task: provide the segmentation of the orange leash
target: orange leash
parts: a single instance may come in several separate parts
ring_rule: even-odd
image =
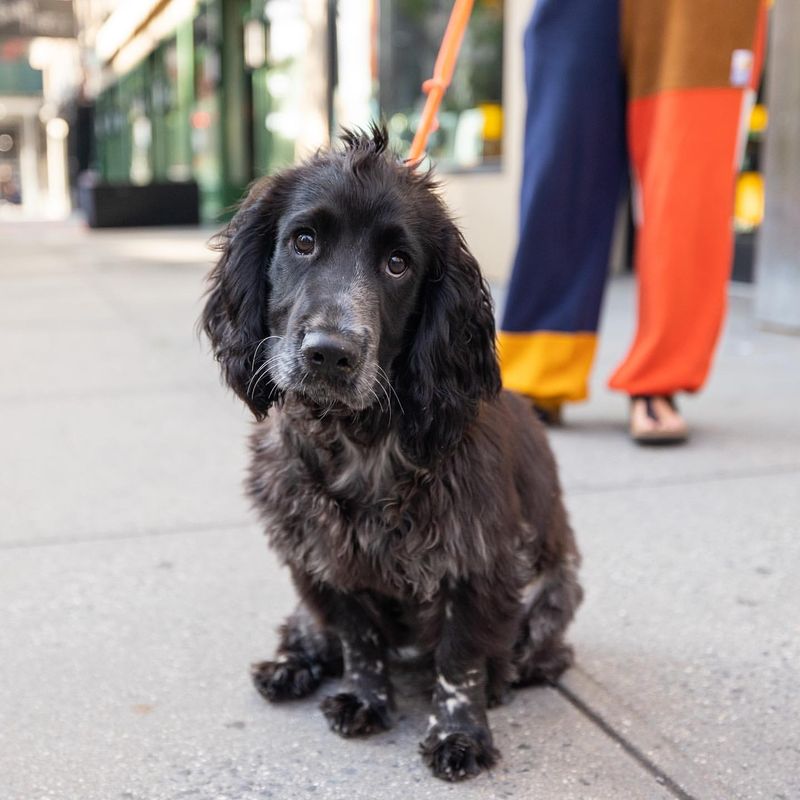
[[[407,161],[415,164],[423,157],[428,139],[431,133],[438,128],[437,114],[445,92],[450,84],[463,38],[472,10],[474,0],[455,0],[450,17],[435,64],[433,77],[423,83],[422,90],[428,95],[419,125],[412,143]]]

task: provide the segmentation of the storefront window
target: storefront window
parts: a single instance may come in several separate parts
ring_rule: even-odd
[[[18,205],[22,202],[21,189],[21,180],[19,156],[19,131],[17,127],[3,126],[0,130],[0,214],[2,214],[4,203]]]
[[[428,144],[428,152],[440,168],[454,170],[498,166],[501,156],[503,117],[502,101],[503,17],[503,0],[476,0],[471,20],[463,42],[453,81],[444,99],[439,116],[440,129],[432,134]],[[392,138],[399,149],[407,150],[413,138],[425,100],[421,87],[422,82],[432,75],[435,60],[452,6],[451,0],[381,0],[379,5],[378,36],[378,101],[381,114],[387,120]]]
[[[201,7],[193,22],[194,44],[194,94],[192,111],[190,115],[191,145],[193,156],[193,173],[201,189],[201,215],[206,219],[215,219],[225,206],[224,196],[224,172],[222,158],[221,84],[222,80],[222,31],[221,4],[212,0]]]

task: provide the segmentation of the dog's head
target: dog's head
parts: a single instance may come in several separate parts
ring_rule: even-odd
[[[420,462],[433,460],[455,446],[482,399],[500,390],[491,299],[476,262],[440,200],[430,177],[408,168],[386,149],[386,132],[374,126],[370,133],[344,133],[343,149],[319,154],[304,164],[256,183],[220,240],[221,258],[211,273],[209,295],[201,320],[228,383],[260,419],[275,401],[289,394],[312,406],[353,414],[373,407],[380,413],[393,404],[405,449]]]

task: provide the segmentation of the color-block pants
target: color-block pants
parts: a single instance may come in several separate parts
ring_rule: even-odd
[[[638,277],[638,327],[630,351],[611,377],[609,386],[631,395],[699,390],[707,377],[723,317],[733,248],[732,216],[736,168],[760,70],[765,10],[762,0],[537,0],[525,37],[527,108],[519,242],[498,342],[504,385],[548,404],[586,398],[614,223],[621,190],[630,169],[636,223],[635,266]]]

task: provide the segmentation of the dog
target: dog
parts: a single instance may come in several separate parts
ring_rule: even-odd
[[[276,658],[253,666],[254,685],[272,703],[311,695],[325,677],[343,675],[343,689],[320,704],[331,729],[346,738],[388,729],[393,706],[390,659],[412,647],[433,663],[435,679],[428,729],[419,749],[434,775],[453,782],[492,767],[498,757],[485,710],[505,699],[511,687],[556,681],[573,659],[563,634],[583,596],[577,576],[580,558],[564,507],[554,458],[529,402],[500,388],[492,299],[478,265],[445,208],[432,175],[405,165],[389,150],[385,128],[373,125],[369,131],[345,131],[338,146],[255,184],[217,244],[222,254],[211,272],[201,324],[227,382],[255,415],[247,490],[275,551],[289,569],[300,598],[297,609],[282,626]]]

